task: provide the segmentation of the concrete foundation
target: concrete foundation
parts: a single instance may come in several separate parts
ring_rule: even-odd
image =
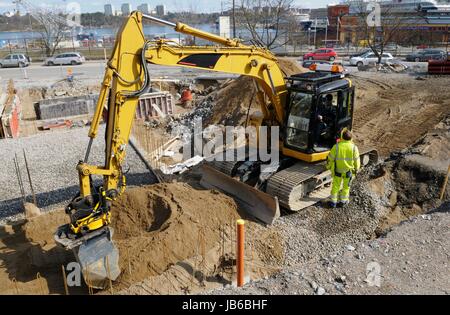
[[[44,100],[35,103],[35,109],[38,120],[43,120],[61,118],[73,116],[84,115],[93,115],[95,110],[96,104],[98,99],[98,95],[89,95],[74,97],[67,97]]]

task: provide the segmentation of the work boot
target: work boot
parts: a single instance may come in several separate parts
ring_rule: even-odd
[[[329,205],[329,207],[334,209],[335,207],[336,209],[337,205],[335,202],[331,201],[330,201],[328,205]]]
[[[342,201],[338,203],[338,207],[342,208],[347,206],[349,204],[348,200],[347,202],[342,202]]]

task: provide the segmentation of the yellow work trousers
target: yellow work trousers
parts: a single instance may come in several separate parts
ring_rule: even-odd
[[[347,178],[344,174],[342,177],[334,176],[333,177],[331,195],[331,202],[336,203],[340,202],[344,203],[348,203],[349,202],[350,192],[350,187],[352,180],[352,178]]]

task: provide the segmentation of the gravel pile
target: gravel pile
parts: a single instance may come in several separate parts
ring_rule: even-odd
[[[327,207],[317,206],[308,208],[298,213],[284,216],[275,223],[274,227],[284,235],[286,242],[285,262],[286,266],[292,266],[300,264],[313,259],[324,257],[330,253],[336,252],[341,250],[348,244],[354,244],[374,236],[374,232],[378,225],[381,201],[379,196],[375,195],[367,189],[367,179],[373,170],[372,168],[366,168],[357,177],[352,187],[351,195],[352,201],[349,206],[343,208],[333,209],[328,209]]]
[[[0,185],[0,223],[20,218],[22,212],[20,191],[13,161],[15,154],[17,154],[28,201],[32,201],[31,194],[22,151],[25,149],[35,192],[37,196],[38,207],[48,210],[58,207],[64,207],[78,192],[78,175],[76,169],[77,162],[83,159],[88,141],[88,128],[74,128],[74,129],[43,133],[27,138],[0,140]],[[154,179],[134,151],[128,146],[126,164],[123,171],[129,170],[127,178],[127,185],[153,184]],[[96,165],[103,165],[104,157],[104,126],[101,126],[99,134],[93,145],[89,163]],[[101,184],[101,177],[95,181]]]
[[[448,226],[450,222],[450,203],[443,204],[433,213],[415,217],[394,228],[391,232],[384,237],[378,239],[365,241],[355,246],[347,245],[340,252],[293,267],[288,268],[270,277],[252,282],[239,289],[230,286],[210,292],[208,294],[231,295],[241,294],[246,295],[273,294],[279,295],[294,294],[320,295],[361,294],[450,294],[450,281],[448,276],[448,254],[450,243]]]
[[[85,84],[85,82],[81,80],[73,80],[73,82],[69,82],[66,80],[61,80],[52,85],[47,88],[43,88],[43,99],[49,99],[58,98],[64,96],[81,96],[92,93],[92,88]]]
[[[191,131],[194,127],[195,123],[200,120],[204,121],[211,116],[214,105],[215,105],[213,96],[209,95],[198,105],[191,111],[182,115],[170,122],[167,126],[167,132],[173,132],[178,130],[178,128],[187,128]]]

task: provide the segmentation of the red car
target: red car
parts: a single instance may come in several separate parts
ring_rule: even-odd
[[[313,52],[305,54],[303,57],[303,60],[323,60],[334,61],[337,57],[337,53],[333,50],[335,49],[327,48],[320,48]]]

